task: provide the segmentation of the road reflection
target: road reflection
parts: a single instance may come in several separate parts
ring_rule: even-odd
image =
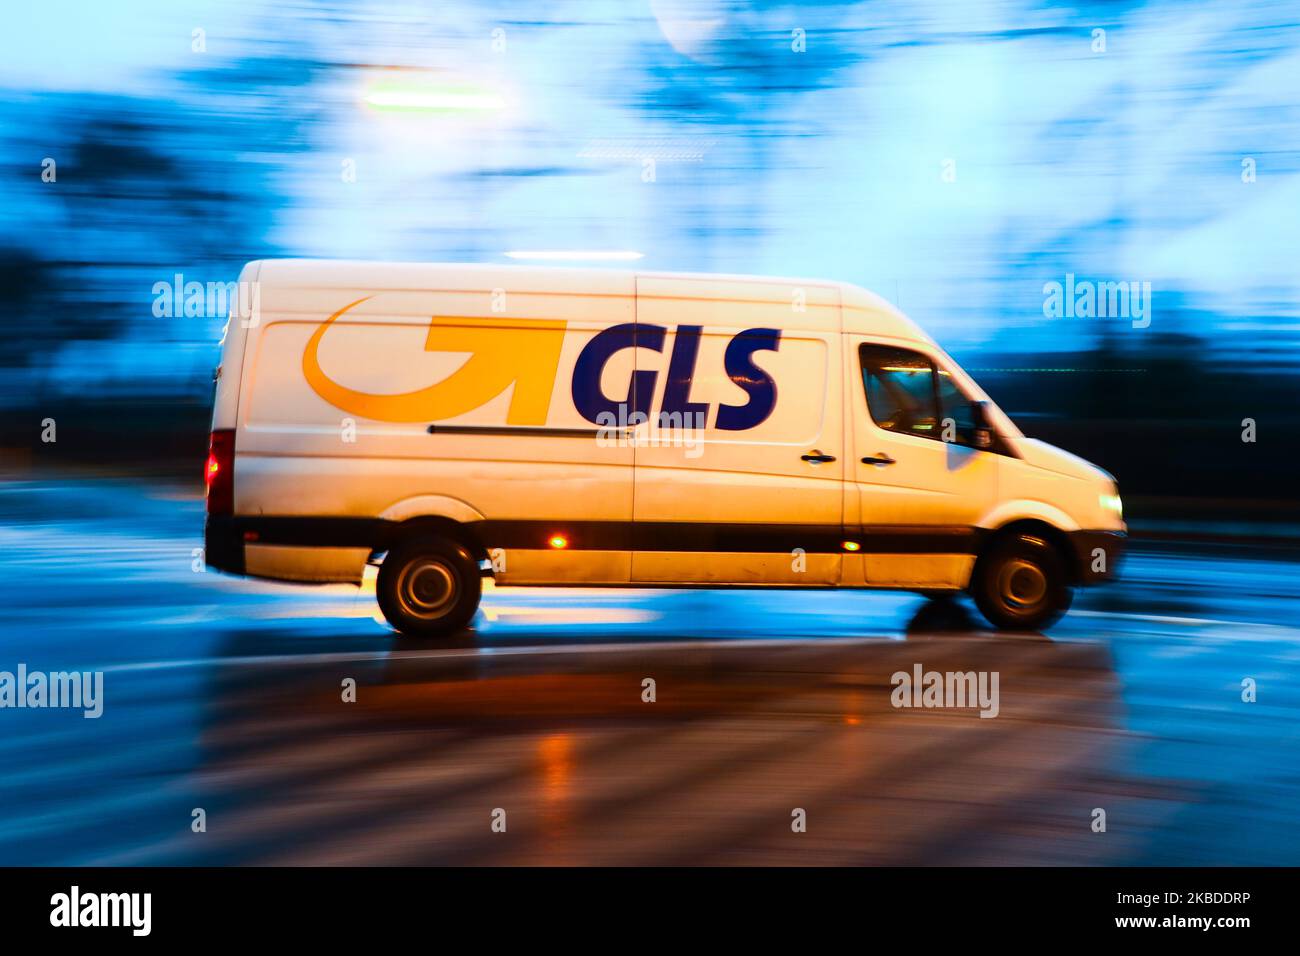
[[[55,710],[6,710],[0,745],[0,861],[31,864],[308,862],[561,863],[1290,863],[1300,846],[1295,773],[1300,651],[1294,554],[1176,544],[1136,549],[1115,589],[1086,591],[1049,635],[1002,635],[986,630],[967,600],[935,602],[889,593],[493,589],[473,630],[449,647],[403,643],[375,618],[374,596],[354,589],[279,586],[191,571],[198,503],[181,508],[121,484],[67,484],[34,498],[51,505],[0,527],[0,601],[8,610],[0,643],[10,667],[105,669],[103,719]],[[999,716],[984,720],[974,708],[894,708],[891,675],[914,669],[999,674]],[[795,809],[806,811],[807,832],[790,830]],[[505,812],[506,832],[492,832],[493,810]],[[1107,831],[1093,832],[1096,810],[1106,812]],[[206,831],[192,829],[195,810],[206,811]],[[344,680],[355,681],[355,702],[345,702]]]
[[[1098,862],[1122,850],[1127,838],[1099,841],[1090,828],[1093,808],[1123,802],[1130,787],[1113,773],[1121,740],[1115,675],[1106,646],[963,630],[963,606],[939,601],[918,611],[905,638],[691,642],[648,632],[591,646],[555,633],[547,645],[396,652],[371,661],[306,659],[293,666],[217,668],[208,680],[194,785],[222,823],[202,846],[202,860],[290,863],[513,863],[532,864]],[[925,671],[998,672],[1001,704],[996,719],[981,719],[975,708],[898,709],[891,704],[891,675],[919,664]],[[274,635],[236,631],[221,656],[240,659],[254,642],[263,654],[275,654]],[[196,842],[181,838],[150,849],[152,860],[193,862]],[[810,821],[804,834],[790,828],[797,809]],[[506,833],[492,832],[492,813],[505,813]]]

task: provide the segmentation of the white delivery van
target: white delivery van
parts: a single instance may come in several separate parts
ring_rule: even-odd
[[[1066,610],[1073,588],[1113,577],[1124,538],[1120,501],[1112,476],[1073,455],[1025,437],[930,336],[885,301],[852,285],[816,280],[480,265],[288,261],[251,262],[240,277],[249,302],[230,317],[217,376],[207,481],[206,561],[213,568],[241,575],[302,582],[360,582],[367,563],[379,563],[376,597],[389,623],[406,636],[437,636],[463,629],[477,609],[484,574],[503,585],[681,587],[888,588],[926,593],[967,591],[997,627],[1039,629]]]

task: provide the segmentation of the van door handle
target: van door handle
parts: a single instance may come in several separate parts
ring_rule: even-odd
[[[861,463],[881,466],[890,465],[895,463],[895,459],[890,456],[887,453],[881,452],[873,456],[868,456],[861,459]]]
[[[836,461],[835,456],[823,454],[819,450],[815,449],[810,453],[801,456],[801,460],[815,465],[824,463],[828,463]]]

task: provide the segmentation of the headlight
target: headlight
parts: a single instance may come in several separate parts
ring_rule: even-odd
[[[1102,509],[1115,512],[1117,516],[1122,517],[1122,502],[1119,494],[1103,494],[1099,496],[1099,503]]]

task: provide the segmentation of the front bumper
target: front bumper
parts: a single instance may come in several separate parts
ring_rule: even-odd
[[[1127,537],[1126,532],[1084,530],[1071,533],[1070,538],[1075,557],[1076,583],[1085,586],[1107,582],[1116,579],[1124,553]]]

